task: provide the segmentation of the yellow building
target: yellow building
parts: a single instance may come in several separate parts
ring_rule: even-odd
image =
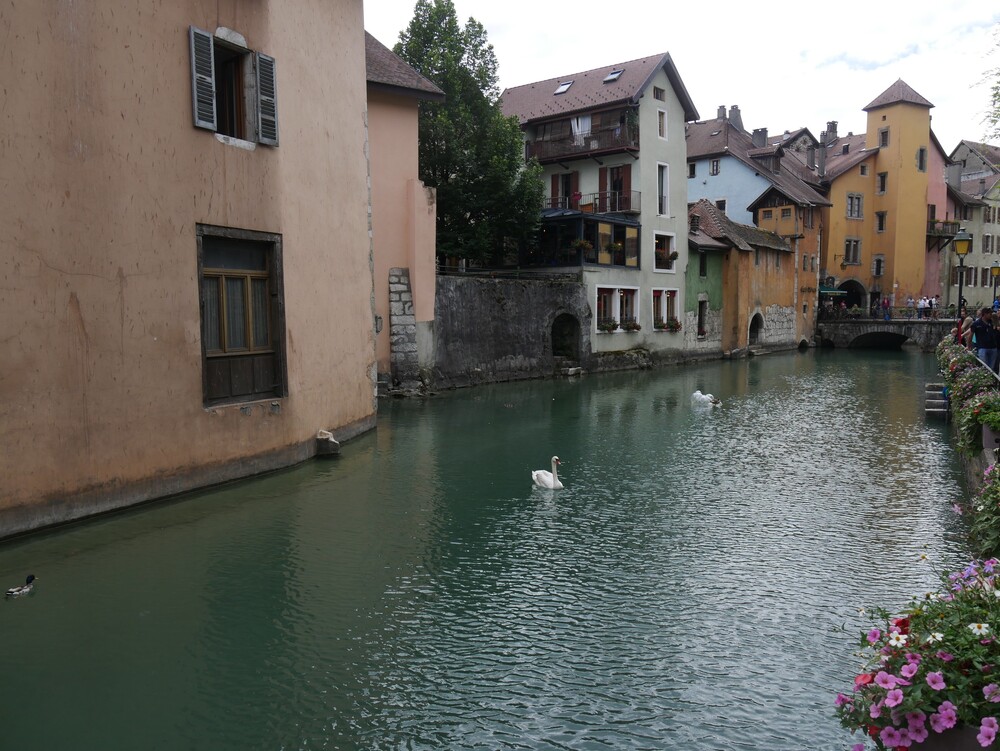
[[[823,210],[822,282],[847,292],[847,304],[868,308],[886,296],[894,306],[904,306],[907,299],[940,294],[940,254],[957,230],[957,224],[948,220],[944,170],[934,168],[947,159],[930,128],[930,111],[933,105],[899,79],[864,109],[867,114],[866,133],[838,138],[834,121],[820,137],[822,143],[817,168],[828,188],[829,208]]]

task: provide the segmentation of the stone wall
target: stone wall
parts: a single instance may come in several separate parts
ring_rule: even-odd
[[[592,329],[592,314],[587,301],[586,288],[578,278],[563,276],[523,279],[498,278],[458,275],[438,277],[435,310],[433,368],[422,370],[424,384],[435,389],[551,376],[560,364],[579,364],[586,369],[591,359],[590,333]],[[553,324],[557,321],[574,329],[569,352],[553,353]]]

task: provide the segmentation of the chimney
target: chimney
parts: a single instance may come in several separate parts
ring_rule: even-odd
[[[753,130],[752,137],[752,143],[755,148],[762,148],[767,145],[768,133],[767,128],[759,128]]]
[[[700,228],[700,215],[696,213],[689,214],[689,232],[694,233],[698,232]]]
[[[726,109],[725,105],[721,105],[718,107],[717,118],[722,120],[726,119]]]
[[[946,181],[949,186],[956,190],[961,190],[961,164],[956,162],[948,165],[946,169]]]
[[[980,178],[979,183],[979,191],[978,195],[981,197],[985,195],[986,191],[986,181],[985,176],[984,178]]]
[[[807,167],[811,170],[816,167],[816,150],[814,146],[810,145],[807,149]]]
[[[739,130],[743,132],[744,128],[740,111],[738,105],[734,105],[730,107],[729,116],[731,123]]]
[[[849,144],[845,143],[842,147],[842,155],[847,155],[849,152]]]
[[[837,131],[838,121],[828,121],[826,133],[827,137],[826,143],[831,143],[838,139]]]
[[[825,145],[821,145],[817,153],[818,158],[817,167],[817,172],[820,177],[825,176],[825,170],[826,154],[827,150]]]

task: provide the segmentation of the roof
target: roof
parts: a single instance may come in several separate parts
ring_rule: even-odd
[[[752,226],[733,222],[719,209],[707,199],[701,199],[689,208],[689,215],[696,214],[700,217],[699,230],[715,240],[725,240],[738,249],[748,251],[757,248],[766,248],[791,252],[791,248],[783,238],[775,233]]]
[[[444,101],[445,93],[432,82],[423,76],[366,31],[365,36],[366,66],[366,76],[369,87],[416,98],[434,101]]]
[[[818,146],[818,141],[808,128],[803,127],[792,131],[785,131],[781,134],[769,136],[768,143],[774,145],[780,145],[784,146],[789,143],[793,143],[805,137],[813,146]]]
[[[961,205],[978,206],[982,206],[987,205],[986,202],[981,200],[970,193],[955,188],[951,185],[947,183],[947,189],[948,195],[952,197],[955,202]],[[978,188],[978,181],[976,181],[977,185]]]
[[[532,121],[554,118],[615,104],[637,104],[654,77],[660,70],[665,71],[684,112],[685,121],[692,121],[698,119],[698,112],[680,77],[669,53],[657,55],[561,76],[506,89],[501,96],[502,111],[505,116],[516,116],[522,125]],[[573,83],[563,94],[554,94],[560,84]],[[622,71],[614,81],[604,82],[614,71]]]
[[[1000,173],[996,173],[982,178],[978,177],[967,179],[963,177],[961,181],[961,189],[963,193],[969,196],[984,196],[994,188],[1000,180]]]
[[[716,118],[711,120],[689,123],[686,128],[688,159],[692,160],[723,156],[730,156],[741,162],[767,180],[793,203],[806,206],[830,206],[831,202],[808,183],[815,179],[800,160],[787,158],[792,152],[786,152],[782,147],[773,145],[760,148],[754,147],[751,136],[733,125],[729,118]],[[756,159],[776,156],[780,158],[780,169],[777,174]]]
[[[836,139],[827,149],[826,166],[823,177],[826,181],[830,182],[862,162],[878,153],[878,148],[864,149],[865,139],[865,133]],[[843,150],[844,145],[848,146],[848,153],[844,155]]]
[[[996,171],[1000,171],[1000,146],[983,143],[975,142],[963,139],[961,143],[966,144],[969,149],[973,151]],[[955,154],[953,150],[952,156]]]
[[[697,249],[714,250],[725,250],[729,248],[728,244],[714,239],[699,228],[700,229],[691,232],[689,229],[688,238],[689,247],[693,247]]]
[[[868,111],[900,103],[905,103],[930,108],[935,106],[920,95],[900,78],[874,100],[862,109]]]

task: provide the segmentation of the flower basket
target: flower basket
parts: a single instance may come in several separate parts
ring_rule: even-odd
[[[675,318],[669,318],[666,323],[666,327],[668,331],[673,332],[679,332],[681,329],[681,324],[679,320]]]
[[[598,321],[597,325],[598,331],[608,333],[616,331],[619,327],[619,321],[612,319],[603,319]]]
[[[626,319],[622,321],[621,326],[622,330],[628,332],[637,332],[641,330],[641,325],[634,319]]]
[[[655,319],[653,325],[654,330],[667,330],[667,324],[664,320],[660,319]]]
[[[593,250],[593,245],[590,241],[580,238],[576,238],[570,244],[570,246],[573,250],[585,252],[585,253]]]
[[[878,749],[964,749],[970,735],[979,747],[991,745],[1000,731],[1000,643],[993,632],[1000,626],[1000,562],[995,559],[973,561],[964,570],[942,575],[942,590],[913,599],[903,613],[894,615],[877,608],[872,629],[862,634],[860,641],[865,662],[850,693],[839,693],[834,703],[842,726],[873,738]],[[853,748],[864,748],[863,742]]]

